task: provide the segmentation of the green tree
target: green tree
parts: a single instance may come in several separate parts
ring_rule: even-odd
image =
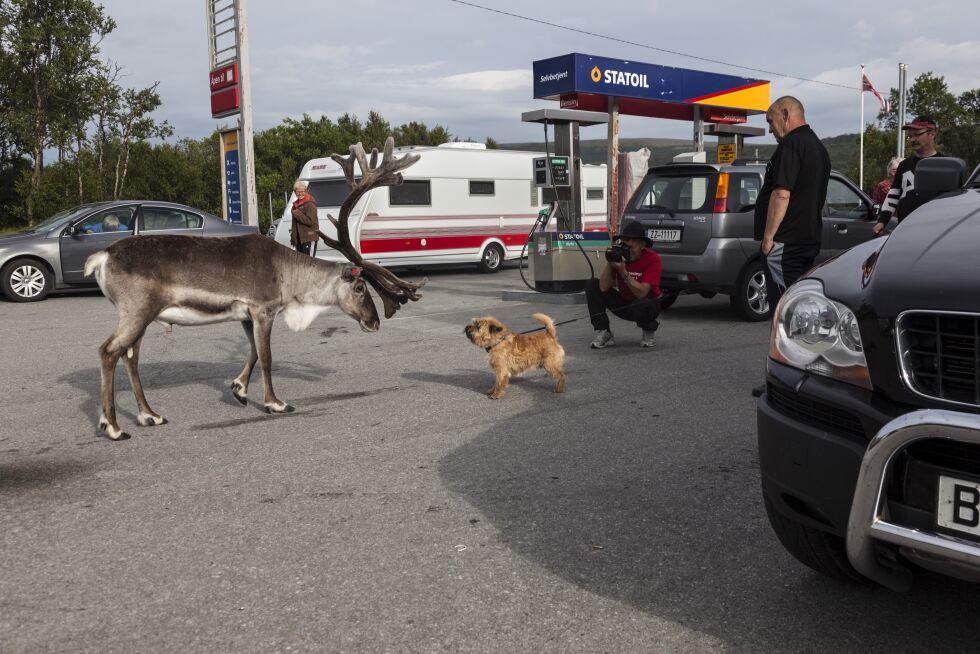
[[[918,76],[908,89],[906,115],[912,117],[923,114],[931,115],[938,122],[937,149],[946,155],[964,159],[971,168],[980,163],[980,127],[980,89],[974,89],[957,96],[950,92],[945,79],[928,71]],[[875,122],[868,125],[864,137],[865,190],[870,191],[885,174],[888,161],[896,154],[898,130],[898,89],[892,88],[889,93],[891,111],[879,113]],[[856,154],[846,172],[852,179],[858,179],[858,162]],[[906,156],[913,154],[906,149]]]
[[[112,113],[113,119],[111,131],[119,146],[115,168],[115,176],[113,188],[113,199],[120,199],[128,171],[131,143],[153,138],[168,138],[174,131],[167,121],[158,123],[150,114],[161,105],[160,96],[156,91],[159,81],[151,86],[143,89],[128,89],[122,92],[119,110]]]
[[[100,40],[115,28],[115,22],[90,0],[4,0],[0,5],[0,75],[5,98],[2,123],[8,126],[18,148],[32,158],[33,166],[26,197],[26,213],[28,224],[32,224],[35,216],[34,201],[41,184],[44,149],[54,146],[64,146],[68,139],[77,135],[79,128],[89,118],[85,114],[91,107],[91,79],[100,64],[97,58]]]
[[[496,140],[491,137],[487,137],[485,143],[486,149],[500,149],[500,145]]]

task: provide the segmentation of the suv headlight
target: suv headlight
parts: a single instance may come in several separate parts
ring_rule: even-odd
[[[783,364],[850,383],[871,390],[871,383],[856,316],[848,307],[824,296],[822,283],[816,280],[805,280],[792,286],[781,299],[775,311],[769,357]]]

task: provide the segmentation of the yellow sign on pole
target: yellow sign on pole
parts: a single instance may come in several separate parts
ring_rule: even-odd
[[[722,163],[729,164],[735,161],[736,155],[736,145],[733,143],[729,143],[725,144],[719,144],[717,151],[717,162]]]

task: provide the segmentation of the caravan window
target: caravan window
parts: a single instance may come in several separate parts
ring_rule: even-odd
[[[469,180],[469,191],[470,195],[482,195],[491,196],[495,195],[495,183],[493,180],[487,181],[479,181]]]
[[[348,187],[345,179],[333,179],[331,180],[316,180],[308,182],[308,193],[312,196],[318,207],[340,207],[350,191]],[[355,177],[355,181],[359,179]]]
[[[430,180],[406,180],[400,185],[389,187],[389,206],[410,205],[431,205]]]

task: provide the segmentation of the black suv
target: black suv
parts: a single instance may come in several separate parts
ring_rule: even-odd
[[[914,187],[927,201],[888,236],[857,246],[816,268],[787,290],[774,315],[765,393],[758,404],[758,440],[764,499],[771,525],[785,548],[803,563],[829,576],[854,580],[870,578],[893,589],[908,589],[915,566],[980,582],[980,273],[980,166],[964,184],[966,167],[959,159],[935,158],[919,162]]]
[[[708,297],[721,293],[730,296],[732,306],[742,318],[752,321],[765,320],[771,313],[766,294],[764,265],[759,252],[759,242],[753,239],[755,202],[763,181],[765,162],[742,160],[730,165],[675,163],[651,168],[626,207],[622,224],[637,220],[642,223],[662,260],[661,307],[669,307],[680,293],[699,293]],[[872,238],[879,208],[845,175],[832,171],[823,216],[822,244],[818,262]]]

